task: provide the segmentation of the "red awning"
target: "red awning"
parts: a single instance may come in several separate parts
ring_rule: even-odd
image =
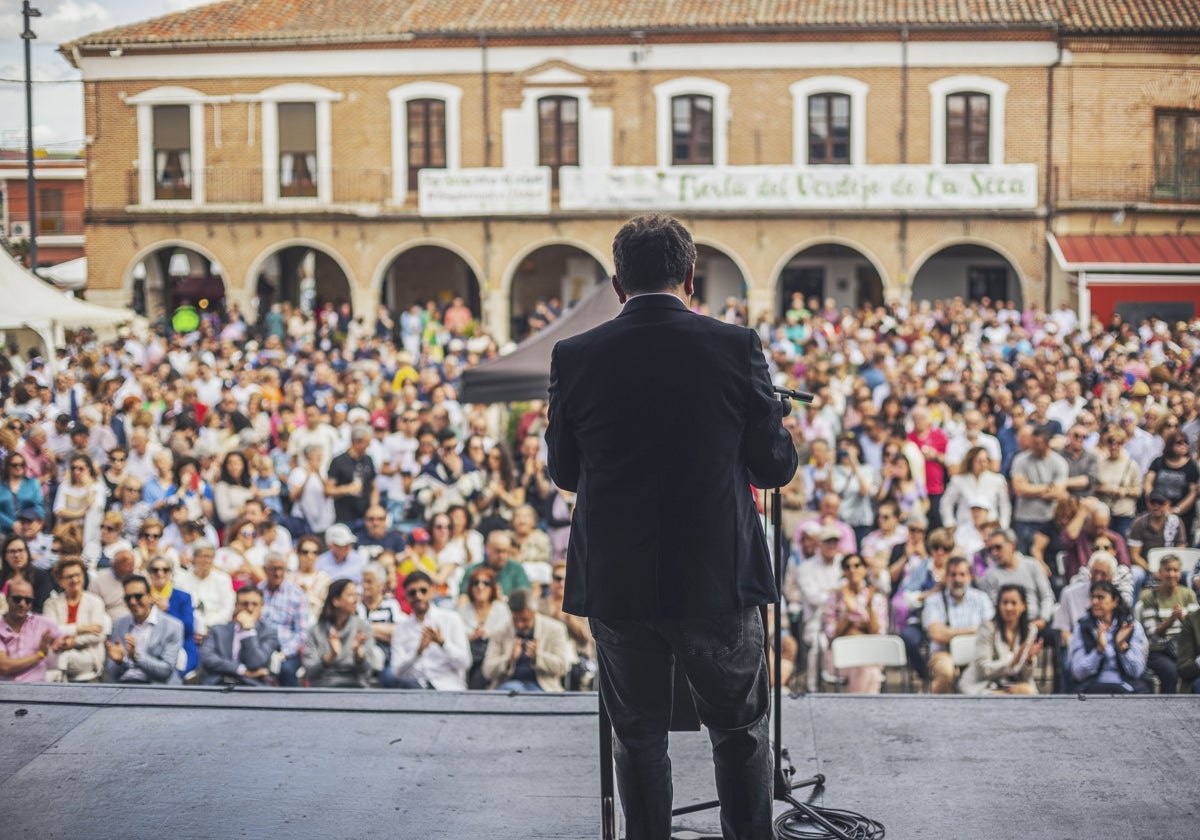
[[[1067,271],[1155,270],[1169,272],[1200,270],[1200,235],[1135,234],[1123,235],[1050,235],[1047,239],[1061,267]]]

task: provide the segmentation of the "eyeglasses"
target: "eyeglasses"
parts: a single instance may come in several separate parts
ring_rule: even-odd
[[[104,524],[101,526],[101,530],[109,532],[118,532],[122,529],[120,526],[109,524]]]
[[[405,590],[406,593],[410,598],[414,596],[423,596],[429,593],[429,587],[413,587]]]
[[[986,546],[986,551],[993,553],[999,553],[1003,549],[1003,545],[990,545]]]
[[[934,545],[930,547],[930,551],[943,552],[948,552],[952,549],[950,547]]]
[[[15,461],[10,462],[10,467],[24,468],[26,462],[22,461],[17,461],[13,460]]]
[[[13,595],[8,595],[7,600],[15,604],[33,605],[34,601],[33,597],[29,596]]]
[[[443,524],[435,524],[431,527],[435,530],[448,529],[452,526],[448,523]]]
[[[6,550],[6,555],[19,555],[28,553],[26,547],[13,547]]]
[[[926,532],[926,528],[920,526],[910,525],[907,530],[911,533],[922,533],[922,534]]]
[[[113,463],[122,462],[126,461],[126,456],[117,456],[113,455],[115,456],[110,456],[109,460]]]
[[[858,568],[863,568],[864,564],[860,562],[853,562],[845,564],[845,568],[848,570]]]
[[[1164,499],[1150,499],[1148,502],[1149,505],[1154,506],[1158,506],[1167,504],[1167,501]]]
[[[469,585],[473,587],[478,586],[491,586],[491,582],[487,579],[481,578],[471,579]]]
[[[566,577],[562,575],[553,575],[553,581],[560,583],[565,582]]]
[[[156,539],[161,538],[162,534],[161,532],[145,532],[140,535],[141,538],[146,539]]]
[[[313,554],[317,554],[319,553],[317,549],[300,549],[296,552],[299,554],[308,555]]]
[[[257,531],[254,529],[243,529],[239,532],[239,536],[248,537],[253,537],[257,535]]]
[[[1094,544],[1094,550],[1107,550],[1111,551],[1114,547],[1111,543],[1102,543],[1098,542]]]
[[[144,600],[146,596],[146,593],[136,593],[132,594],[126,594],[123,600],[127,603],[138,603]]]
[[[167,574],[172,570],[168,567],[152,567],[148,570],[153,574]]]

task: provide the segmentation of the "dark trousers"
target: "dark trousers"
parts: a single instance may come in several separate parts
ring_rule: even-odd
[[[601,667],[600,692],[613,724],[616,773],[624,814],[627,840],[665,840],[670,837],[672,792],[671,765],[667,751],[672,705],[674,663],[677,657],[692,687],[700,720],[708,727],[712,748],[724,838],[772,838],[772,763],[769,740],[769,689],[763,627],[758,607],[742,611],[688,620],[604,621],[590,619]]]
[[[1164,694],[1172,694],[1176,693],[1179,678],[1176,660],[1163,650],[1149,652],[1147,666],[1158,678],[1160,684],[1159,693]]]

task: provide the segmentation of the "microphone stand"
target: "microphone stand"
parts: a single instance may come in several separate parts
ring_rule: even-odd
[[[781,683],[782,603],[776,603],[776,617],[770,642],[773,655],[773,726],[774,778],[773,799],[790,804],[812,822],[819,824],[836,838],[851,840],[850,836],[809,806],[790,796],[793,791],[806,787],[822,788],[826,779],[822,773],[800,781],[791,781],[796,771],[782,745],[782,687]],[[611,720],[598,692],[601,777],[601,840],[619,840],[615,802]],[[774,575],[777,591],[782,599],[784,564],[782,524],[782,487],[774,487],[771,492],[771,519],[773,538]],[[806,392],[772,386],[783,408],[783,417],[791,412],[791,400],[803,403],[812,403],[814,396]],[[720,807],[719,799],[672,809],[672,817]],[[763,611],[765,629],[766,607]]]

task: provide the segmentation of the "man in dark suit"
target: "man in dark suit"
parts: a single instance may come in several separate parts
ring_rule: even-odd
[[[280,647],[276,630],[261,620],[264,601],[262,593],[251,585],[239,590],[236,595],[234,621],[212,627],[201,648],[200,657],[205,671],[204,684],[211,685],[225,684],[259,686],[268,684],[270,675],[270,658]]]
[[[628,838],[667,838],[670,832],[671,774],[667,748],[674,660],[678,659],[687,675],[712,743],[723,831],[726,838],[771,838],[772,786],[768,731],[769,689],[760,606],[777,601],[768,548],[750,488],[786,485],[796,470],[797,456],[772,390],[761,342],[753,331],[693,314],[687,307],[694,290],[695,245],[677,220],[647,215],[628,222],[614,238],[614,290],[625,308],[614,320],[557,344],[552,357],[548,431],[549,469],[558,486],[578,493],[570,537],[564,611],[589,617],[602,667],[600,689],[614,726],[616,766]]]

